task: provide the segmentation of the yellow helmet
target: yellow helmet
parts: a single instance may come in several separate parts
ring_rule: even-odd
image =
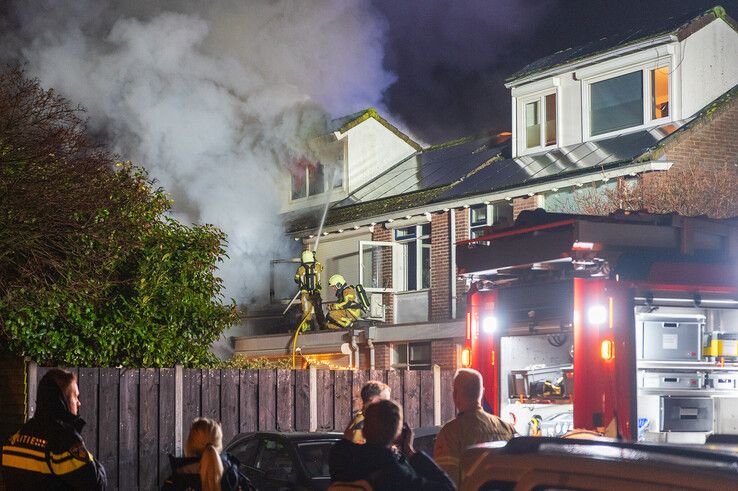
[[[304,263],[313,263],[315,260],[315,256],[314,251],[310,250],[305,250],[304,252],[303,250],[301,257],[301,261]]]
[[[335,274],[330,277],[328,282],[330,286],[334,287],[338,287],[342,286],[346,284],[346,281],[342,275],[338,274]]]

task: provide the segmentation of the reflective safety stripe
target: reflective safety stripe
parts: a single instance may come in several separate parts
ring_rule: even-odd
[[[51,471],[46,461],[39,460],[32,457],[27,457],[11,454],[3,453],[2,462],[2,466],[25,470],[42,474],[51,474]]]
[[[68,458],[60,460],[52,459],[51,466],[54,474],[61,475],[70,473],[75,471],[83,467],[89,463],[87,462],[76,459],[67,453],[69,456]]]
[[[32,456],[40,458],[46,461],[46,454],[40,451],[34,450],[24,447],[13,445],[6,445],[2,447],[4,453],[7,452],[18,453]]]

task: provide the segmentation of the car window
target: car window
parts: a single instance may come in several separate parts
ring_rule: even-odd
[[[282,442],[265,438],[262,442],[261,450],[258,457],[256,467],[275,479],[290,481],[294,479],[295,473],[294,464],[288,449]]]
[[[259,441],[257,438],[252,438],[241,442],[228,451],[238,459],[241,464],[253,467]]]
[[[297,448],[300,459],[309,477],[330,477],[329,464],[329,457],[331,449],[335,441],[324,441],[322,442],[311,442],[298,444]]]

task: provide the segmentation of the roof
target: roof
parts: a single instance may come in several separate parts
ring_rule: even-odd
[[[496,136],[486,135],[429,148],[401,162],[329,209],[326,219],[326,227],[364,221],[368,223],[378,216],[395,213],[400,217],[403,210],[435,206],[440,209],[446,203],[497,193],[509,193],[513,197],[518,189],[557,181],[603,174],[614,170],[625,174],[642,162],[651,162],[662,157],[666,147],[669,143],[697,127],[719,110],[736,100],[738,89],[737,85],[701,109],[692,119],[673,122],[634,132],[514,158],[509,157],[509,142],[499,143]],[[286,229],[289,234],[317,228],[322,210],[308,210],[306,214],[286,216]]]
[[[369,108],[362,111],[357,112],[350,115],[333,120],[330,124],[330,131],[334,131],[340,133],[344,133],[367,119],[372,118],[376,120],[409,145],[419,151],[423,148],[410,137],[396,127],[380,116],[375,108]]]
[[[687,37],[716,19],[721,18],[736,30],[736,22],[726,14],[724,7],[716,6],[707,10],[686,9],[666,17],[652,17],[649,24],[635,26],[628,31],[607,36],[581,46],[565,49],[534,61],[508,77],[505,82],[511,82],[521,78],[530,76],[553,68],[582,60],[603,53],[666,35],[674,35],[680,40]]]

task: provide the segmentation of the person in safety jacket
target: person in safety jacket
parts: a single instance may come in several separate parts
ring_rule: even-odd
[[[413,445],[413,432],[407,425],[403,425],[402,409],[396,402],[389,400],[380,400],[368,406],[364,412],[365,422],[363,431],[366,442],[363,446],[341,438],[331,449],[329,460],[331,483],[354,483],[365,481],[375,490],[394,491],[424,490],[429,491],[449,491],[457,489],[449,478],[423,451],[415,452]]]
[[[380,400],[388,400],[391,396],[391,388],[386,384],[380,381],[370,380],[363,385],[360,393],[362,401],[362,409],[358,411],[347,427],[344,432],[344,438],[358,444],[364,444],[365,440],[363,435],[364,419],[364,412],[369,405]]]
[[[334,274],[329,279],[329,286],[335,290],[336,294],[337,302],[333,304],[329,305],[329,311],[327,315],[327,327],[330,329],[349,328],[356,320],[361,318],[361,305],[358,301],[356,291],[353,287],[349,286],[343,276],[339,274]]]
[[[80,434],[85,422],[77,415],[80,406],[78,385],[75,374],[59,369],[51,369],[43,376],[38,385],[35,414],[10,439],[2,448],[2,473],[7,489],[16,491],[61,490],[83,490],[87,491],[104,490],[108,484],[104,468],[88,451]]]
[[[302,326],[308,326],[312,323],[315,330],[322,329],[325,325],[325,316],[322,307],[320,276],[322,269],[322,265],[316,260],[314,251],[308,250],[302,252],[301,259],[301,263],[296,272],[294,279],[300,290],[300,298],[303,316],[303,322]]]

